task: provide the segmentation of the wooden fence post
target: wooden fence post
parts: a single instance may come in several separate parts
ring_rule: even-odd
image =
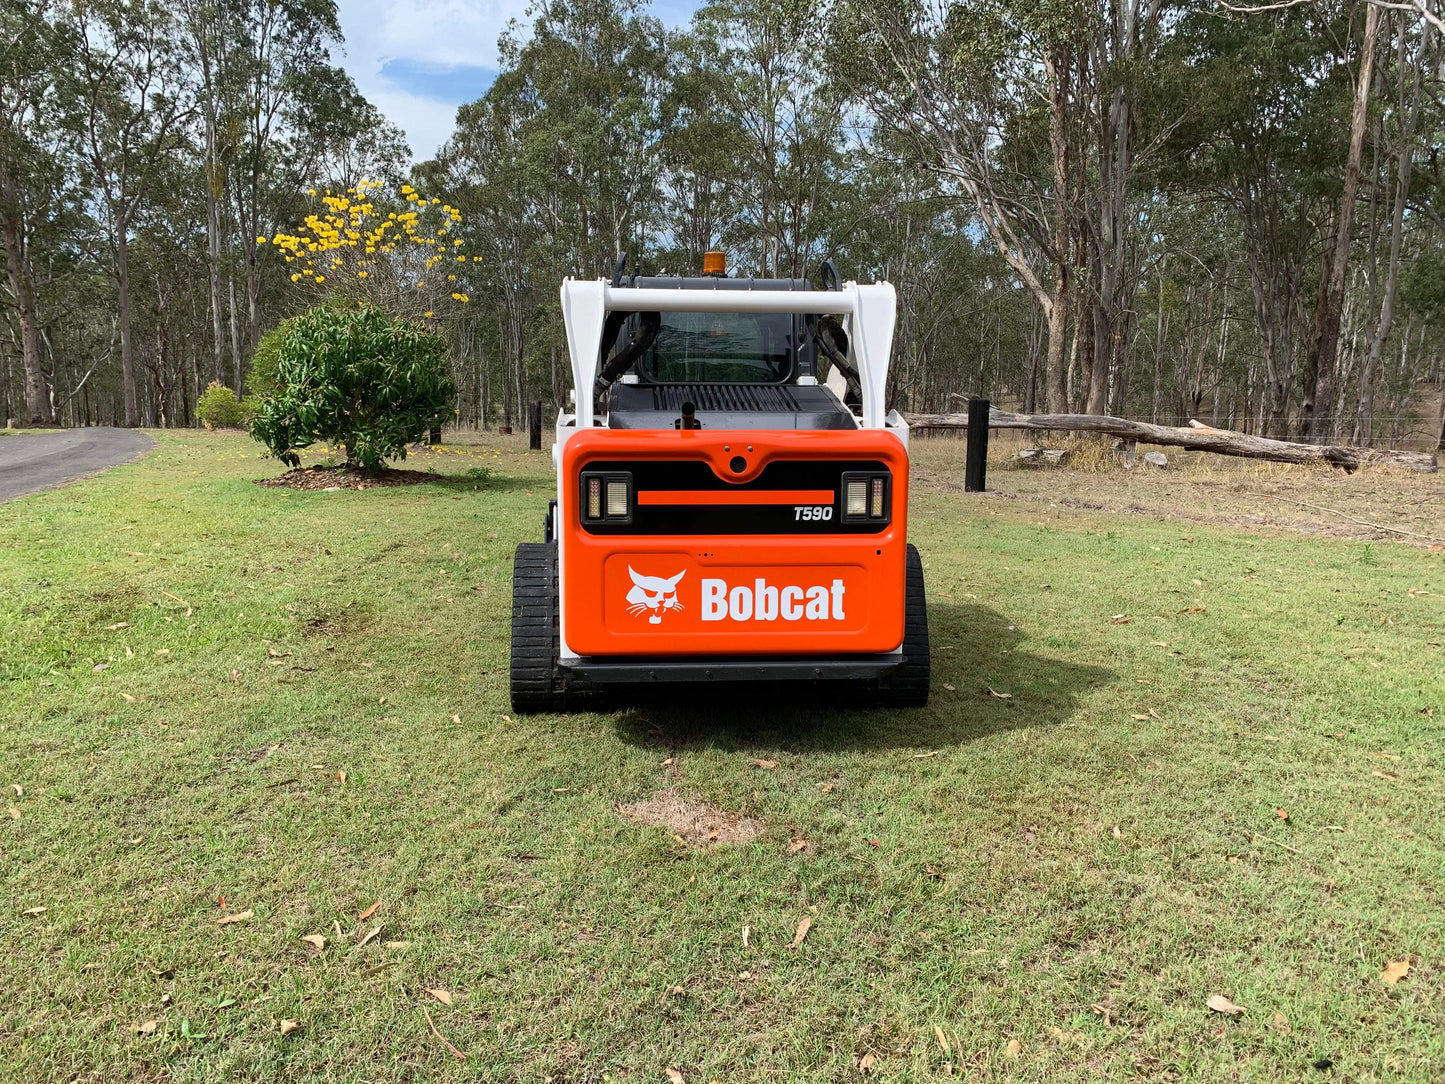
[[[990,400],[981,398],[971,398],[969,402],[965,474],[965,492],[984,492],[989,431]]]

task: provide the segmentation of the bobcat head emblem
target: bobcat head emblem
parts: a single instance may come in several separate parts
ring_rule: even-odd
[[[634,585],[627,594],[628,612],[634,615],[649,611],[649,624],[660,624],[663,611],[680,610],[683,606],[676,596],[676,586],[685,574],[685,570],[670,578],[641,575],[629,566],[628,570]]]

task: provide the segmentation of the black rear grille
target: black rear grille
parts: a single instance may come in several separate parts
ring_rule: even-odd
[[[709,384],[658,384],[652,386],[654,409],[665,412],[678,412],[685,401],[692,401],[698,411],[712,411],[797,413],[803,410],[787,386],[763,384],[733,383],[713,383]]]

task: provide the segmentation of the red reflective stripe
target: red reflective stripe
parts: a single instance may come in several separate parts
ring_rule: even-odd
[[[637,500],[638,505],[832,505],[835,499],[835,492],[827,490],[687,490],[683,491],[638,491]]]

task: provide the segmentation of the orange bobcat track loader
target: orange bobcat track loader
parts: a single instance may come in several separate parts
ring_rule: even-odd
[[[896,309],[893,287],[840,282],[830,264],[824,267],[825,290],[802,280],[757,280],[723,275],[720,254],[708,253],[702,277],[623,277],[622,260],[611,281],[564,281],[561,297],[575,390],[575,412],[559,414],[553,451],[558,493],[547,514],[544,542],[520,544],[515,555],[510,681],[512,706],[521,713],[581,708],[598,694],[673,683],[844,683],[885,706],[920,706],[928,700],[930,668],[925,593],[919,556],[907,541],[908,429],[902,417],[883,406]],[[827,383],[819,383],[820,358],[832,363]]]

